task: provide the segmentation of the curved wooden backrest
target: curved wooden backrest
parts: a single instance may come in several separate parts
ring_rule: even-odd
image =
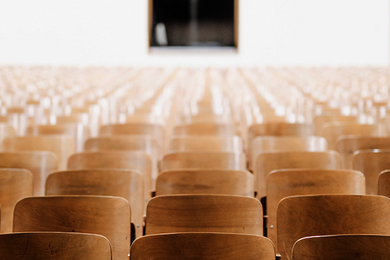
[[[14,128],[11,126],[6,124],[0,123],[0,151],[2,151],[4,150],[3,145],[3,140],[9,137],[14,137],[16,134]]]
[[[170,152],[188,151],[197,152],[243,152],[243,144],[241,138],[238,136],[220,136],[204,135],[202,136],[182,136],[173,138],[170,142],[169,147]]]
[[[254,163],[259,154],[264,153],[271,152],[294,151],[323,151],[327,150],[327,142],[325,138],[317,136],[300,137],[294,136],[258,136],[253,139],[251,143],[248,151],[250,156],[248,157],[249,161],[249,167],[253,170]]]
[[[333,123],[325,123],[321,131],[321,136],[325,137],[328,143],[328,148],[336,151],[336,145],[338,138],[344,135],[348,135],[371,136],[377,136],[381,133],[378,125],[372,125],[355,123],[349,122],[351,123],[345,122],[335,122]]]
[[[16,137],[6,138],[3,143],[5,151],[50,151],[56,154],[58,161],[58,168],[61,170],[66,168],[66,163],[70,155],[75,152],[75,147],[73,139],[71,137],[64,135],[57,135],[45,136],[30,136]]]
[[[365,180],[364,176],[361,172],[350,170],[334,170],[312,169],[282,169],[273,171],[268,175],[266,184],[267,192],[267,213],[268,217],[267,228],[267,235],[276,245],[277,239],[277,230],[276,215],[278,203],[285,197],[299,195],[332,194],[348,194],[365,195]]]
[[[142,174],[137,171],[133,170],[107,169],[94,169],[92,170],[71,170],[51,173],[47,178],[46,183],[46,195],[92,195],[115,196],[125,198],[130,203],[131,211],[131,219],[135,226],[136,235],[137,237],[142,235],[143,226],[144,204],[144,186]]]
[[[52,172],[57,170],[57,158],[55,154],[51,152],[45,151],[22,151],[18,152],[4,152],[0,153],[0,168],[21,168],[29,170],[33,176],[33,196],[40,196],[44,195],[46,177]]]
[[[388,197],[390,197],[390,170],[385,170],[381,172],[378,179],[378,195],[382,195]]]
[[[213,169],[236,170],[246,170],[246,158],[244,153],[220,152],[179,152],[175,153],[166,154],[163,158],[162,165],[162,170],[169,170],[192,169]]]
[[[366,181],[366,193],[376,195],[378,190],[378,178],[381,172],[385,170],[390,169],[390,150],[382,149],[384,150],[378,150],[359,150],[354,153],[352,163],[353,169],[360,171],[365,175]]]
[[[265,237],[256,235],[240,234],[218,233],[203,233],[186,233],[166,234],[150,235],[139,238],[133,244],[131,248],[130,259],[135,260],[160,259],[161,260],[197,259],[210,260],[222,259],[227,260],[252,259],[275,260],[275,250],[271,241]]]
[[[152,198],[147,205],[146,218],[146,235],[154,234],[178,232],[212,232],[239,233],[263,235],[262,207],[259,201],[253,198],[239,196],[217,195],[166,195]]]
[[[278,225],[277,234],[278,245],[277,250],[285,260],[290,258],[293,245],[298,239],[309,236],[322,235],[345,234],[390,234],[390,199],[383,196],[361,195],[314,195],[312,196],[296,196],[284,198],[278,205],[277,214],[277,221]]]
[[[253,185],[253,176],[250,172],[233,170],[175,170],[171,171],[162,172],[157,178],[156,185],[156,195],[187,194],[222,194],[229,195],[254,196]]]
[[[31,232],[29,233],[20,233],[0,234],[0,258],[4,260],[21,260],[25,259],[34,260],[67,260],[71,259],[86,260],[112,260],[110,242],[104,236],[93,234],[72,233],[62,232]]]
[[[319,115],[314,118],[313,121],[315,128],[315,133],[316,135],[320,135],[324,124],[333,122],[345,122],[358,123],[358,118],[355,116],[334,115]]]
[[[259,198],[266,196],[266,179],[269,173],[274,170],[282,169],[299,168],[322,169],[342,169],[342,162],[340,157],[338,153],[334,151],[313,152],[305,151],[294,151],[292,152],[281,152],[267,153],[261,154],[257,157],[256,161],[255,172],[254,170],[255,178],[255,190],[257,193]]]
[[[114,260],[123,260],[128,259],[131,239],[130,234],[131,230],[130,225],[130,207],[128,201],[122,198],[117,197],[97,196],[50,196],[46,197],[35,197],[25,198],[19,201],[15,206],[13,232],[47,231],[74,232],[99,234],[105,236],[110,242],[112,246],[112,254]]]
[[[342,136],[338,138],[336,145],[336,150],[339,152],[343,159],[344,167],[348,169],[352,169],[352,164],[353,156],[354,152],[358,150],[369,149],[390,149],[390,137],[384,137],[362,136]]]
[[[174,127],[173,130],[173,134],[174,136],[185,135],[221,135],[219,136],[229,135],[233,136],[236,135],[236,131],[234,125],[230,124],[207,123],[206,123],[193,123],[195,124],[179,125]]]
[[[96,152],[85,152],[73,154],[68,161],[68,170],[95,169],[108,169],[112,168],[123,169],[137,170],[143,175],[145,188],[144,186],[145,199],[149,199],[151,195],[152,180],[151,175],[151,160],[150,155],[144,152],[136,151],[100,151]]]
[[[1,232],[4,233],[12,232],[13,213],[14,207],[17,201],[25,197],[31,197],[33,194],[33,176],[31,172],[25,169],[19,169],[5,168],[0,170],[0,194],[1,216]]]
[[[349,235],[334,235],[322,236],[308,237],[300,239],[294,244],[292,252],[292,260],[310,260],[314,259],[321,260],[339,259],[358,260],[387,259],[390,248],[390,236],[382,235],[370,235],[353,234]]]

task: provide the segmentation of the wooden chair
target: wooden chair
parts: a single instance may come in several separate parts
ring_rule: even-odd
[[[230,124],[205,123],[194,123],[196,124],[181,125],[175,126],[173,130],[173,135],[175,136],[188,135],[218,135],[222,136],[227,135],[233,136],[236,135],[236,131],[234,125]]]
[[[303,151],[294,151],[292,152],[284,152],[264,153],[259,155],[256,160],[256,164],[254,174],[255,180],[254,178],[255,191],[257,191],[257,197],[260,198],[266,196],[266,178],[271,171],[280,169],[297,168],[324,169],[342,169],[342,162],[338,153],[334,151],[313,152]]]
[[[213,260],[220,259],[229,260],[250,259],[275,260],[275,250],[271,241],[265,237],[256,235],[240,234],[208,233],[204,232],[202,233],[182,233],[166,234],[150,235],[142,237],[136,240],[131,247],[130,258],[132,260],[161,259],[159,260],[185,260],[194,259]]]
[[[71,170],[94,169],[122,169],[135,170],[139,171],[142,175],[144,180],[144,197],[146,201],[151,197],[152,178],[151,177],[151,160],[150,155],[144,152],[136,151],[99,151],[97,152],[85,152],[73,154],[68,161],[68,169]]]
[[[9,137],[14,137],[16,134],[14,128],[11,126],[6,124],[0,123],[0,151],[2,151],[4,150],[3,145],[3,140]]]
[[[237,136],[220,136],[205,135],[201,136],[186,136],[176,137],[171,140],[169,146],[169,152],[182,152],[186,151],[195,152],[243,152],[243,144],[241,138]]]
[[[321,131],[321,136],[325,137],[328,143],[328,148],[336,151],[336,144],[339,137],[346,135],[371,136],[378,136],[381,134],[378,125],[372,125],[355,123],[341,122],[337,122],[333,123],[325,123]]]
[[[162,163],[162,171],[169,170],[192,169],[212,169],[235,170],[246,170],[246,159],[245,154],[241,153],[223,152],[179,152],[175,153],[166,154],[163,158]]]
[[[73,233],[61,232],[32,232],[28,233],[18,233],[0,234],[0,258],[4,260],[21,260],[25,259],[34,260],[67,260],[71,259],[88,260],[111,260],[111,245],[107,238],[100,235],[92,234]]]
[[[344,167],[348,169],[352,169],[352,165],[353,155],[357,150],[372,149],[390,149],[390,137],[383,137],[361,136],[341,136],[337,141],[336,146],[336,150],[339,152],[343,159]]]
[[[381,172],[378,179],[378,195],[382,195],[390,198],[390,170],[385,170]]]
[[[315,135],[320,135],[324,124],[328,123],[341,122],[345,122],[358,123],[358,118],[355,116],[335,115],[329,115],[324,114],[326,115],[322,115],[316,116],[313,120],[313,121],[315,128]]]
[[[45,197],[35,197],[25,198],[19,201],[15,206],[13,232],[49,231],[91,233],[104,236],[111,242],[113,260],[127,260],[130,249],[130,234],[131,230],[130,223],[130,207],[128,201],[122,198],[117,197],[97,196],[49,196]]]
[[[79,170],[55,172],[49,175],[46,181],[46,195],[92,195],[115,196],[125,198],[130,203],[132,224],[134,222],[136,238],[137,237],[141,236],[143,231],[144,199],[144,186],[142,174],[134,170],[108,169],[95,169],[91,170]]]
[[[292,260],[307,260],[311,259],[324,260],[337,259],[360,260],[387,259],[390,248],[390,236],[382,235],[372,235],[351,234],[347,235],[333,235],[321,236],[307,237],[300,239],[294,244],[292,252]]]
[[[388,217],[390,213],[390,199],[383,196],[361,195],[310,195],[308,196],[296,196],[284,198],[278,205],[277,214],[277,221],[278,225],[277,234],[277,250],[281,255],[283,259],[288,259],[291,255],[293,245],[298,239],[309,236],[343,234],[381,234],[390,235],[390,220]]]
[[[13,212],[14,207],[17,201],[25,197],[31,197],[33,194],[33,177],[31,172],[27,170],[23,169],[9,169],[5,168],[0,170],[0,194],[1,216],[1,232],[4,233],[12,232]]]
[[[352,164],[354,169],[360,171],[365,175],[366,181],[366,193],[375,195],[378,191],[378,178],[381,172],[385,170],[390,169],[390,150],[382,149],[384,150],[378,150],[359,150],[354,153],[353,158]]]
[[[277,239],[277,230],[276,215],[278,203],[285,197],[298,195],[335,194],[348,194],[365,195],[365,180],[364,176],[361,172],[350,170],[334,170],[312,169],[282,169],[280,170],[275,170],[269,173],[266,183],[267,205],[267,235],[276,245]]]
[[[294,151],[323,151],[327,150],[327,142],[325,138],[317,136],[300,137],[292,136],[258,136],[253,139],[248,150],[249,168],[253,170],[253,165],[255,161],[259,154],[264,153],[271,152]]]
[[[66,163],[70,155],[75,152],[74,140],[70,137],[65,135],[52,135],[50,136],[20,136],[16,137],[6,138],[3,143],[5,151],[50,151],[56,154],[58,161],[58,169],[62,170],[66,169]]]
[[[191,194],[214,194],[237,195],[254,197],[253,184],[253,175],[247,171],[227,170],[174,170],[172,171],[167,171],[163,172],[157,177],[156,186],[156,195]]]
[[[259,201],[253,198],[239,196],[217,195],[166,195],[152,198],[147,205],[146,216],[146,235],[154,234],[180,232],[213,232],[236,233],[250,234],[259,235],[263,235],[262,207]]]
[[[44,191],[45,189],[44,185],[46,178],[49,174],[49,173],[57,170],[57,159],[55,154],[51,152],[45,151],[22,151],[18,152],[4,152],[0,153],[0,168],[16,168],[21,169],[23,168],[28,170],[32,173],[33,179],[33,196],[40,196],[44,195]]]

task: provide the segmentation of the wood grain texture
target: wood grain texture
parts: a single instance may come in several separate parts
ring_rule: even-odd
[[[296,196],[284,198],[278,205],[277,214],[277,218],[278,228],[277,233],[278,247],[277,251],[281,254],[283,259],[290,259],[293,245],[298,239],[309,236],[341,234],[381,234],[390,235],[390,221],[389,217],[390,211],[390,199],[384,196],[362,195],[313,195],[311,196]]]
[[[168,195],[156,197],[150,200],[147,206],[146,219],[146,235],[153,234],[179,232],[216,232],[239,233],[261,235],[263,234],[262,208],[260,202],[253,198],[237,196],[217,195]]]
[[[332,235],[328,236],[310,237],[299,239],[294,245],[292,253],[292,260],[310,260],[314,259],[323,260],[362,260],[385,259],[389,259],[390,255],[390,236],[380,235]]]
[[[169,148],[169,152],[189,151],[196,152],[243,152],[243,146],[242,139],[238,136],[222,136],[204,135],[202,136],[187,136],[175,137],[170,141]]]
[[[313,152],[305,151],[294,151],[292,152],[277,152],[260,154],[256,160],[256,165],[254,173],[255,177],[254,184],[259,198],[266,196],[266,179],[269,173],[274,170],[283,169],[299,168],[320,169],[342,169],[342,162],[340,157],[338,153],[334,151]]]
[[[127,260],[130,249],[130,220],[130,207],[128,201],[122,198],[117,197],[99,196],[48,196],[46,197],[33,197],[20,200],[15,207],[13,232],[49,231],[89,233],[104,235],[110,242],[112,246],[112,254],[114,260]]]
[[[162,169],[165,170],[194,169],[213,169],[236,170],[246,170],[246,158],[244,153],[218,152],[179,152],[175,153],[166,154],[163,158],[162,165]]]
[[[21,169],[21,168],[29,170],[33,175],[33,196],[40,196],[44,195],[45,191],[45,181],[48,175],[52,172],[57,170],[57,158],[55,154],[51,152],[45,151],[22,151],[18,152],[4,152],[0,153],[0,168],[16,168]]]
[[[33,194],[33,177],[31,172],[25,169],[9,169],[5,168],[0,170],[0,194],[1,216],[1,232],[4,233],[12,232],[13,215],[13,211],[17,201],[25,197],[31,197]]]
[[[365,180],[364,176],[361,172],[350,170],[333,170],[311,169],[282,169],[273,171],[267,176],[267,213],[268,217],[267,221],[267,235],[274,243],[276,246],[277,238],[277,230],[276,215],[278,203],[284,198],[289,196],[302,195],[331,194],[348,194],[365,195]]]
[[[143,228],[144,202],[144,187],[142,174],[133,170],[107,169],[95,169],[91,170],[74,170],[55,172],[49,175],[46,181],[46,195],[92,195],[115,196],[124,198],[130,203],[131,211],[131,219],[135,226],[136,236],[138,237],[142,235]]]
[[[390,137],[384,137],[362,136],[342,136],[338,138],[336,145],[336,149],[340,154],[342,158],[344,163],[344,167],[348,169],[352,169],[353,167],[352,162],[354,153],[358,150],[373,149],[390,149]]]
[[[366,194],[377,194],[378,190],[378,178],[380,173],[385,170],[390,169],[390,150],[359,150],[354,153],[352,163],[353,169],[360,171],[365,175],[366,181]]]
[[[33,260],[71,260],[75,259],[82,260],[111,260],[111,247],[110,243],[105,237],[94,234],[71,233],[59,232],[32,232],[30,233],[23,233],[1,234],[0,237],[0,258],[3,260],[22,260],[26,259]]]
[[[275,250],[271,241],[265,237],[256,235],[220,233],[177,233],[175,234],[169,234],[149,235],[138,239],[133,243],[130,255],[130,260],[141,260],[154,259],[167,260],[192,259],[215,260],[237,260],[241,259],[252,260],[275,260]]]
[[[175,170],[171,171],[161,172],[157,179],[156,186],[156,196],[162,195],[179,194],[214,194],[237,195],[254,197],[253,184],[253,175],[249,172],[245,171],[227,170]]]
[[[380,173],[378,180],[378,195],[382,195],[390,198],[390,170],[385,170]]]
[[[151,172],[152,168],[150,155],[144,152],[138,151],[100,151],[96,152],[85,152],[73,154],[68,161],[68,170],[95,169],[108,169],[112,168],[123,169],[136,170],[140,172],[143,176],[144,180],[144,193],[145,199],[149,199],[151,196],[150,194],[152,185],[152,181]]]

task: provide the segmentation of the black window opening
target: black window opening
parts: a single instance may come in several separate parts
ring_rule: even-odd
[[[237,47],[237,0],[151,0],[151,20],[150,45],[153,47]]]

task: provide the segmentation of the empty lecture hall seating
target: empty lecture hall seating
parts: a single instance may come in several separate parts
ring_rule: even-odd
[[[386,68],[162,68],[153,67],[127,68],[9,67],[0,67],[0,259],[18,259],[22,247],[30,240],[26,254],[31,259],[63,259],[63,253],[76,259],[272,259],[281,254],[282,259],[328,259],[327,253],[332,252],[343,257],[376,254],[379,258],[388,244],[390,203],[390,149],[390,108],[389,97],[390,71]]]

